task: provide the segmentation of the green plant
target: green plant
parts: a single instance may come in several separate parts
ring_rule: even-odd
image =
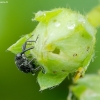
[[[46,74],[44,74],[40,71],[38,75],[38,82],[40,86],[40,90],[42,90],[58,85],[71,73],[72,73],[76,72],[76,76],[74,78],[75,81],[85,72],[90,62],[94,55],[94,50],[96,39],[95,37],[96,33],[96,28],[94,28],[100,24],[98,24],[94,25],[94,21],[92,24],[91,17],[88,13],[88,19],[84,16],[79,13],[66,8],[60,8],[49,11],[40,11],[35,14],[35,18],[34,19],[35,21],[39,21],[39,23],[35,29],[32,33],[26,35],[20,39],[14,44],[10,47],[9,46],[8,50],[16,54],[22,51],[22,46],[27,39],[32,35],[34,36],[29,40],[35,40],[38,36],[36,43],[33,43],[29,46],[26,47],[34,46],[34,49],[31,50],[26,53],[26,55],[30,54],[35,58],[37,59],[37,63],[45,69]],[[82,71],[80,73],[80,67]]]

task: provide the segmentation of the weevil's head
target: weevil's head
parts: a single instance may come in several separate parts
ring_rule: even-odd
[[[22,55],[23,54],[20,53],[16,54],[15,59],[16,60],[18,60],[22,59]]]

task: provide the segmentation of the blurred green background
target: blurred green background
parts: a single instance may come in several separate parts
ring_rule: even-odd
[[[34,17],[34,13],[40,10],[50,10],[54,8],[63,7],[67,7],[77,11],[79,11],[83,14],[85,14],[89,11],[95,6],[99,4],[98,0],[22,0],[0,0],[0,2],[3,1],[9,2],[7,3],[0,3],[0,100],[66,100],[66,99],[68,92],[68,83],[67,79],[58,86],[56,88],[52,89],[45,90],[40,92],[39,90],[39,86],[37,82],[36,76],[32,76],[31,74],[25,74],[19,71],[16,67],[14,61],[14,57],[15,55],[7,51],[6,51],[8,47],[17,41],[21,36],[29,33],[32,31],[33,31],[37,24],[37,22],[32,22],[32,20],[30,20]],[[100,30],[98,27],[98,31],[96,36],[97,38],[95,56],[94,62],[91,62],[91,63],[87,71],[87,73],[97,73],[100,63],[99,58],[100,60],[100,44],[99,46],[100,41],[99,36],[100,38]]]

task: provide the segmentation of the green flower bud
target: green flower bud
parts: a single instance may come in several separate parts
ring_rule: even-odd
[[[75,71],[76,70],[80,67],[84,67],[86,69],[89,64],[94,53],[95,37],[96,31],[87,20],[84,16],[76,12],[69,9],[61,8],[57,9],[55,9],[51,11],[45,11],[43,12],[39,11],[39,12],[35,14],[35,20],[39,21],[39,23],[33,33],[34,35],[33,40],[37,37],[35,36],[39,36],[39,37],[36,43],[34,45],[35,47],[32,51],[31,49],[31,54],[37,59],[38,63],[43,66],[46,71],[46,73],[52,73],[52,74],[64,72],[70,73]]]

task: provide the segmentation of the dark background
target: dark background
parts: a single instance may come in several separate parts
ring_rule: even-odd
[[[37,82],[36,76],[32,76],[31,74],[25,74],[19,71],[16,67],[14,61],[14,57],[15,55],[7,51],[6,52],[7,48],[17,41],[21,36],[29,33],[32,31],[33,31],[37,24],[37,22],[32,22],[32,20],[30,20],[34,17],[34,13],[40,10],[50,10],[54,8],[63,7],[67,7],[77,11],[79,11],[83,14],[85,14],[89,11],[95,6],[99,4],[98,1],[99,0],[0,0],[1,1],[6,1],[9,3],[0,3],[0,100],[66,100],[67,95],[68,91],[68,83],[67,79],[54,89],[48,89],[44,91],[39,92],[39,86]],[[99,46],[100,40],[100,33],[99,35],[100,30],[98,27],[98,31],[96,36],[97,38],[95,56],[94,62],[91,62],[91,63],[87,71],[87,73],[97,73],[98,70],[100,65],[100,60],[99,62],[100,56],[100,44]]]

